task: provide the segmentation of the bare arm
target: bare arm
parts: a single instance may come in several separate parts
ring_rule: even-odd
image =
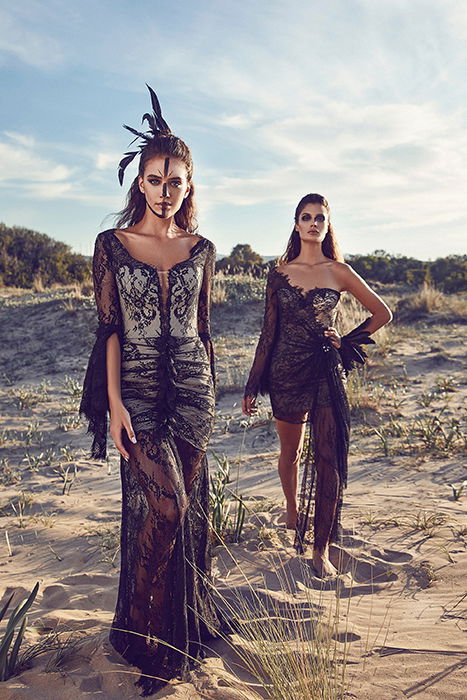
[[[372,290],[362,277],[355,272],[349,265],[343,264],[341,267],[342,285],[342,289],[351,293],[370,313],[371,317],[365,330],[371,334],[392,320],[392,313],[388,306],[378,294]]]
[[[342,291],[348,291],[369,311],[371,315],[365,323],[365,331],[369,334],[371,334],[392,320],[392,312],[380,296],[374,292],[361,276],[352,269],[348,264],[342,263],[338,263],[337,274],[337,279]],[[341,348],[341,336],[334,327],[330,327],[324,333],[329,339],[332,345],[337,348]]]
[[[122,401],[121,394],[121,352],[119,336],[115,333],[107,339],[106,352],[107,376],[108,395],[110,415],[110,433],[117,449],[122,456],[127,460],[129,459],[129,454],[123,442],[123,431],[125,430],[131,442],[136,443],[137,442],[132,425],[130,416]]]
[[[118,336],[115,332],[107,341],[106,348],[107,382],[108,390],[109,406],[111,411],[122,402],[121,395],[121,350]]]

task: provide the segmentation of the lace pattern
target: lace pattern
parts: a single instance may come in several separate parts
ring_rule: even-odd
[[[210,569],[208,515],[208,479],[205,453],[213,425],[214,409],[213,358],[209,324],[210,290],[215,258],[215,247],[206,239],[199,240],[192,249],[188,259],[175,265],[164,276],[151,266],[133,258],[111,229],[97,236],[93,267],[100,330],[86,375],[83,413],[99,424],[97,453],[104,455],[102,418],[107,412],[105,353],[106,339],[118,331],[121,347],[121,390],[123,402],[130,414],[137,439],[137,444],[125,443],[130,456],[129,461],[121,460],[122,497],[121,568],[117,605],[109,641],[128,661],[161,680],[140,679],[144,694],[149,694],[173,676],[186,677],[190,664],[188,657],[201,658],[202,643],[219,629],[219,621],[206,587]]]
[[[308,435],[307,448],[303,456],[303,471],[299,499],[299,515],[295,543],[297,550],[302,553],[312,511],[313,495],[315,490],[314,529],[314,546],[321,549],[330,541],[336,541],[339,535],[342,492],[347,480],[347,457],[349,441],[350,415],[344,384],[344,375],[339,353],[324,335],[324,330],[333,325],[335,310],[341,295],[334,289],[318,288],[305,291],[292,285],[286,276],[274,267],[268,276],[264,322],[254,360],[245,390],[245,395],[255,395],[265,387],[269,392],[274,415],[277,419],[292,423],[308,422]]]

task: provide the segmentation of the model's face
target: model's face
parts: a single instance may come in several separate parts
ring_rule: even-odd
[[[328,230],[329,222],[329,216],[325,207],[320,204],[307,204],[300,213],[298,220],[295,225],[295,229],[299,232],[300,238],[302,242],[312,241],[321,242],[323,241]]]
[[[182,205],[183,201],[189,194],[190,186],[188,182],[186,166],[180,159],[163,156],[157,156],[147,161],[143,177],[138,177],[139,187],[145,197],[147,206],[156,217],[164,219],[174,216]]]

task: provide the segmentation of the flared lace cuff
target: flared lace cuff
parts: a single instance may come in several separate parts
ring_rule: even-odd
[[[252,396],[256,398],[260,390],[260,388],[257,382],[248,381],[245,387],[244,394],[244,396],[245,400],[248,396]]]
[[[90,356],[84,381],[82,398],[79,411],[88,421],[88,433],[94,435],[91,450],[91,457],[97,459],[105,459],[106,455],[107,429],[107,413],[109,409],[107,386],[106,346],[108,338],[116,332],[121,337],[121,329],[119,325],[100,323],[96,331],[96,339]]]
[[[364,365],[368,355],[362,347],[365,344],[375,344],[375,342],[370,336],[369,332],[365,330],[371,319],[369,316],[363,323],[341,338],[341,346],[339,350],[343,367],[346,373],[355,368],[356,364]]]

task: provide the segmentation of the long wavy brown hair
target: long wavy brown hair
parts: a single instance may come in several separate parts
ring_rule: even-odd
[[[172,134],[159,134],[151,139],[141,152],[138,170],[138,175],[133,181],[128,193],[125,208],[116,215],[115,226],[120,229],[137,224],[143,218],[146,207],[146,201],[144,195],[139,189],[138,176],[143,177],[147,161],[158,156],[177,158],[183,162],[187,171],[187,177],[190,188],[188,196],[184,199],[181,207],[174,216],[175,222],[180,228],[190,232],[196,231],[198,226],[196,219],[196,208],[194,196],[193,171],[193,162],[190,150],[184,141]]]
[[[330,209],[329,204],[325,197],[319,194],[313,193],[304,196],[299,202],[296,208],[294,218],[297,224],[302,211],[307,204],[320,204],[326,209],[329,221],[328,229],[322,244],[322,251],[324,255],[332,260],[343,262],[344,260],[333,229],[330,218]],[[293,260],[299,255],[301,248],[301,244],[299,232],[294,228],[288,241],[286,251],[278,260],[278,264],[284,264]]]

